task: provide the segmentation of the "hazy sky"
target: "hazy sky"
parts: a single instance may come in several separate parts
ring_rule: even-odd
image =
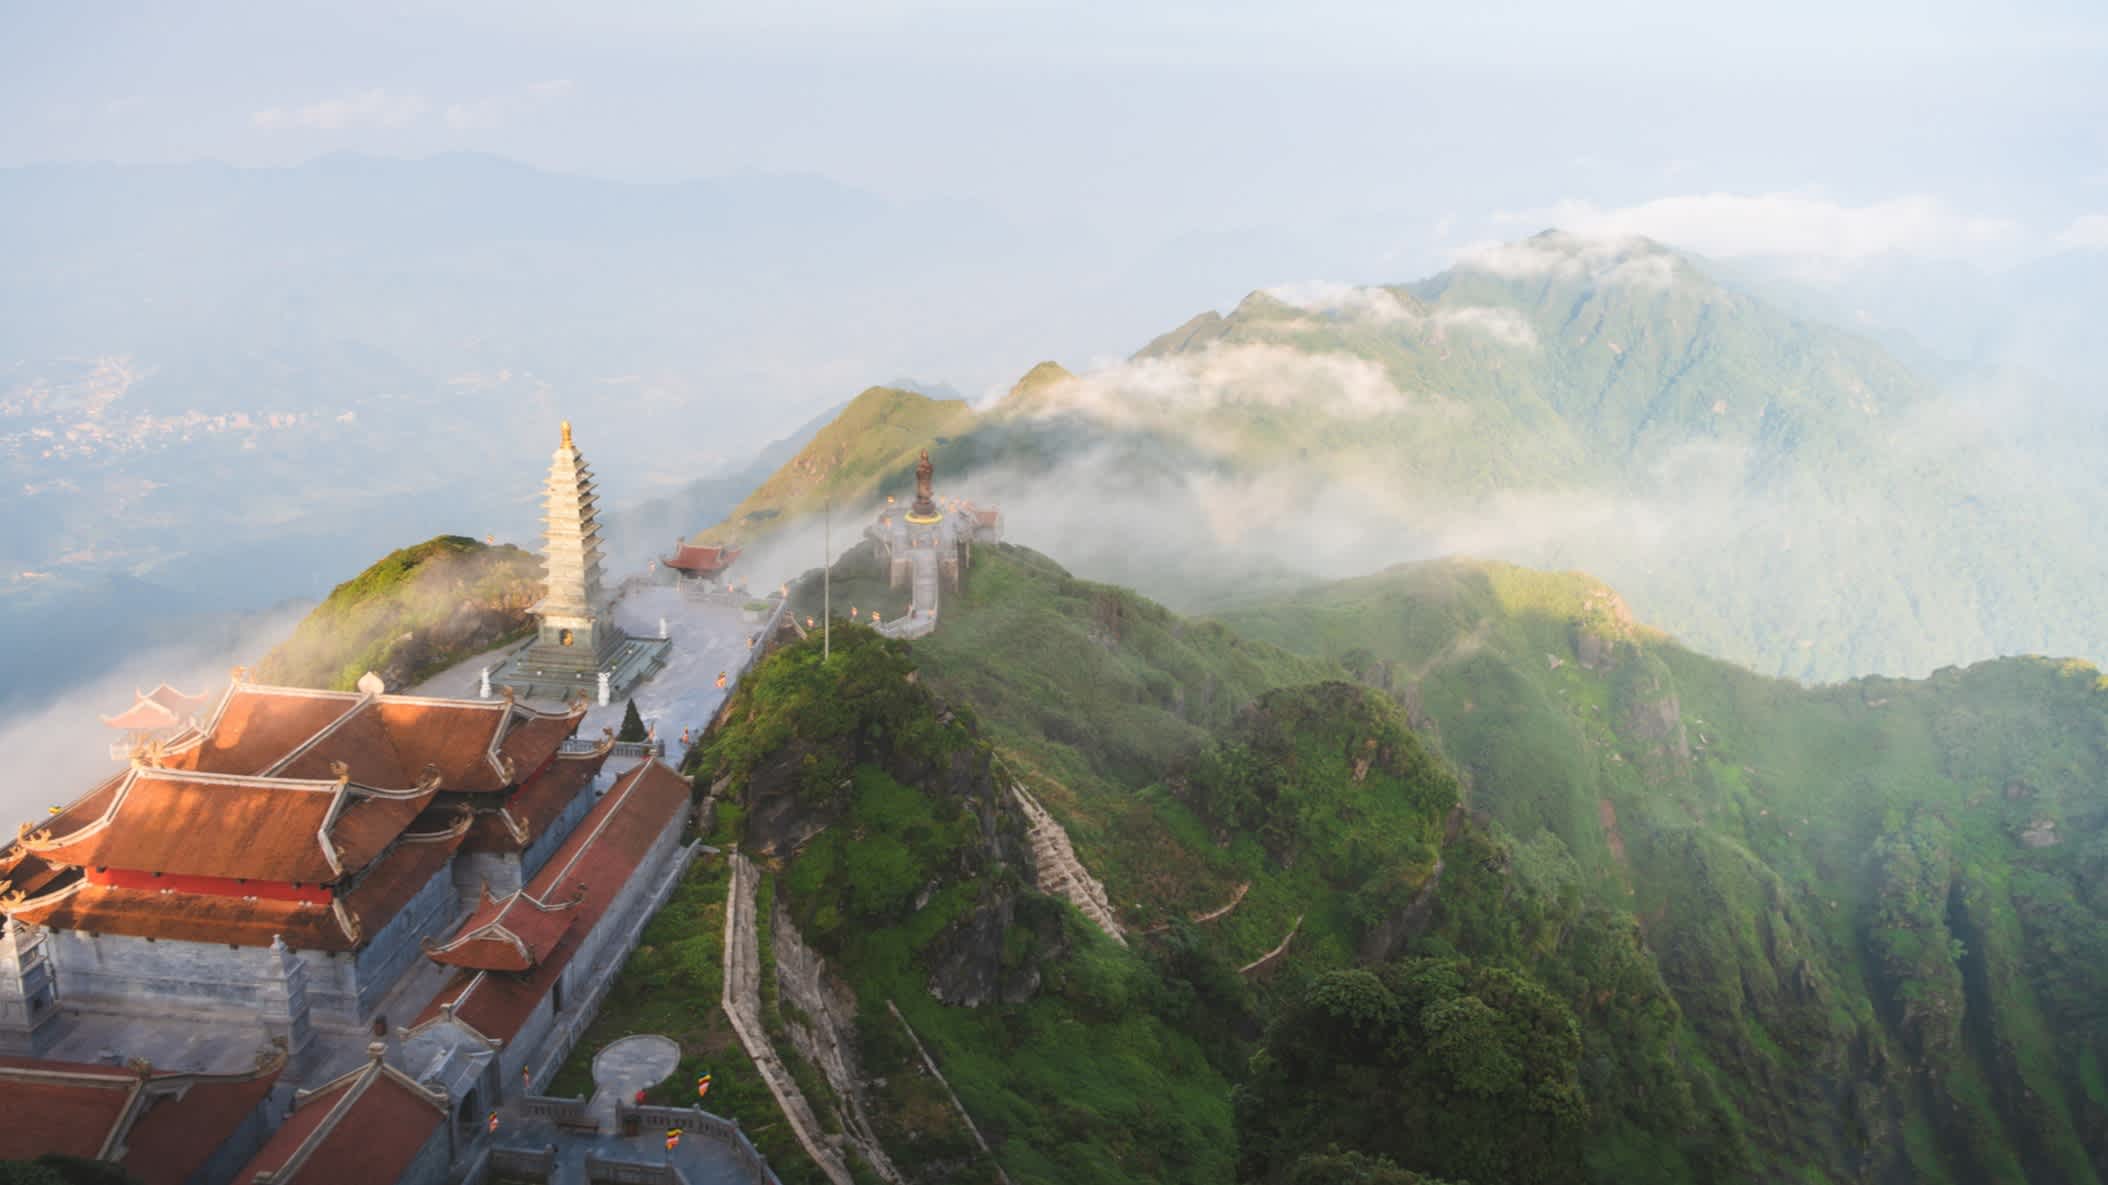
[[[340,149],[409,156],[472,148],[562,170],[629,179],[669,179],[750,171],[815,173],[892,198],[964,198],[1020,220],[1055,220],[1142,245],[1179,235],[1278,230],[1354,244],[1370,275],[1403,278],[1440,250],[1547,224],[1675,229],[1687,244],[1728,254],[1899,252],[2000,261],[2108,236],[2108,5],[2082,0],[2017,5],[1896,3],[1203,4],[629,3],[393,3],[49,4],[5,0],[0,30],[0,165],[52,160],[295,162]]]

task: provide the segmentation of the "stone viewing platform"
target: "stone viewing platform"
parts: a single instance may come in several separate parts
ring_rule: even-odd
[[[910,590],[910,609],[904,616],[875,624],[884,636],[909,639],[929,635],[936,627],[944,593],[958,593],[963,572],[970,568],[973,544],[1000,542],[1002,527],[1001,511],[955,498],[938,499],[933,490],[934,467],[925,448],[916,466],[916,495],[906,511],[898,510],[891,497],[876,523],[866,529],[865,536],[877,545],[893,588]]]

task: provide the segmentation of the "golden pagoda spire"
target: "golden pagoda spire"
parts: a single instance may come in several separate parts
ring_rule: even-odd
[[[565,419],[561,424],[561,448],[572,448],[572,432],[571,423]]]

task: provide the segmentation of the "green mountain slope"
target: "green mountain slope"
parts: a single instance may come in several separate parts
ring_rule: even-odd
[[[1699,1179],[1700,1166],[1739,1165],[1732,1119],[1680,1043],[1690,1036],[1621,899],[1612,909],[1585,897],[1586,876],[1572,858],[1541,843],[1519,844],[1452,809],[1461,794],[1443,762],[1430,755],[1387,696],[1346,682],[1347,664],[1301,658],[1207,622],[1184,619],[1128,591],[1079,580],[1027,548],[980,547],[963,594],[950,600],[942,628],[912,648],[921,681],[980,726],[1006,769],[1062,820],[1085,867],[1102,881],[1122,925],[1156,960],[1175,1006],[1167,1019],[1192,1025],[1227,1078],[1255,1090],[1247,1063],[1266,1018],[1315,989],[1326,972],[1429,953],[1523,964],[1529,980],[1584,1017],[1591,1111],[1584,1143],[1596,1161],[1653,1180]],[[848,556],[834,571],[836,604],[886,604],[867,554]],[[1267,1181],[1324,1152],[1321,1145],[1253,1163]],[[1455,1167],[1422,1158],[1419,1169]]]
[[[801,516],[818,514],[829,499],[846,508],[873,502],[883,481],[913,467],[921,448],[940,446],[972,425],[973,411],[963,400],[938,400],[910,391],[873,386],[857,396],[766,479],[752,489],[723,522],[696,535],[698,541],[754,540]]]
[[[2108,1021],[2096,1002],[2108,987],[2108,900],[2101,877],[2108,837],[2099,786],[2108,775],[2108,682],[2087,664],[2015,658],[1909,681],[1874,678],[1813,690],[1755,675],[1633,627],[1613,593],[1589,579],[1460,562],[1396,570],[1227,617],[1240,631],[1341,661],[1409,706],[1469,784],[1468,800],[1526,846],[1573,868],[1577,891],[1637,921],[1650,964],[1672,991],[1708,1079],[1770,1178],[2095,1182],[2108,1165],[2108,1100],[2099,1066],[2108,1049]]]
[[[533,627],[528,607],[541,596],[541,563],[536,557],[511,545],[489,546],[463,536],[441,536],[388,554],[352,580],[339,585],[258,666],[256,678],[268,682],[348,691],[366,671],[376,672],[391,689],[400,689],[523,634]]]

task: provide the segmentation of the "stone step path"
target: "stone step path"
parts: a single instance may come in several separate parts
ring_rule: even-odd
[[[1124,947],[1128,942],[1114,914],[1102,884],[1090,874],[1075,855],[1065,829],[1021,785],[1013,783],[1012,790],[1027,818],[1040,891],[1067,899],[1113,940]]]

